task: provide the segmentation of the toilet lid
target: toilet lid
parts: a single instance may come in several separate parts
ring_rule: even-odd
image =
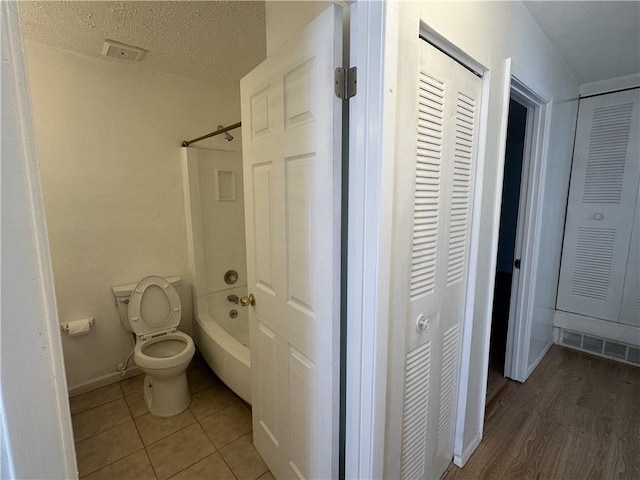
[[[178,326],[181,316],[181,305],[178,293],[170,282],[160,276],[147,276],[138,283],[131,294],[128,307],[128,318],[132,329],[138,336],[142,336],[167,330],[173,330]]]

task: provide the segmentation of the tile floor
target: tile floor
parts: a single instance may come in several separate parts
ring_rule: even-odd
[[[70,404],[79,474],[82,479],[114,479],[157,480],[178,479],[185,480],[211,479],[268,480],[273,477],[252,443],[251,413],[249,407],[216,377],[203,360],[196,354],[187,372],[192,399],[189,409],[176,416],[166,418],[154,417],[149,413],[143,398],[142,383],[144,374],[70,398]]]

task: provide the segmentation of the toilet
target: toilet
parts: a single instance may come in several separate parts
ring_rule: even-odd
[[[144,278],[137,283],[112,288],[117,301],[121,321],[125,329],[136,335],[136,343],[133,356],[134,362],[146,375],[144,381],[144,400],[151,414],[163,417],[177,415],[188,407],[191,399],[186,375],[186,370],[195,352],[194,342],[190,336],[177,330],[181,317],[181,303],[177,288],[181,287],[181,277],[164,278],[153,275]]]

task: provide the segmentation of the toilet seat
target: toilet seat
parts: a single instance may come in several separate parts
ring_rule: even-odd
[[[191,337],[184,333],[176,330],[175,332],[145,340],[141,340],[137,342],[134,350],[134,361],[139,367],[151,370],[173,368],[178,366],[184,363],[188,364],[191,360],[195,352],[195,346]],[[156,355],[150,354],[149,350],[152,346],[173,341],[179,341],[182,345],[179,351],[170,356]]]
[[[152,275],[144,278],[136,285],[130,296],[128,308],[128,318],[131,328],[139,338],[144,339],[175,331],[180,321],[181,315],[181,302],[177,292],[170,282],[159,276]],[[153,309],[145,312],[145,296],[156,296],[151,303],[157,307]]]

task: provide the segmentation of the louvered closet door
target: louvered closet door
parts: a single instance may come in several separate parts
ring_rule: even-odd
[[[415,188],[411,251],[412,255],[406,339],[406,353],[400,478],[437,479],[443,474],[453,457],[453,437],[459,376],[458,372],[468,264],[471,208],[477,147],[481,79],[425,42],[421,42],[417,99],[417,139],[415,163]],[[420,333],[416,327],[417,318],[425,318],[425,328]]]
[[[580,103],[564,241],[557,305],[557,309],[612,321],[618,321],[620,310],[627,259],[631,240],[632,222],[640,172],[638,141],[640,100],[640,90],[634,90],[584,99]]]
[[[619,322],[625,324],[640,327],[640,193],[638,193],[636,202],[634,220],[626,272],[623,291],[621,311]]]

